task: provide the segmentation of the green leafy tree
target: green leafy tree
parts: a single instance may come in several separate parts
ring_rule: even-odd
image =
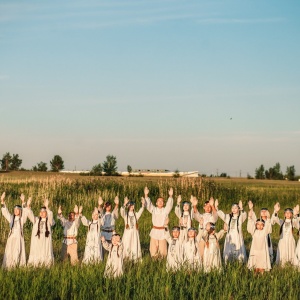
[[[10,164],[12,157],[9,152],[8,152],[4,154],[2,159],[1,162],[1,169],[7,171],[9,171]]]
[[[117,161],[116,156],[111,155],[107,155],[106,157],[106,161],[103,162],[103,171],[104,171],[106,176],[113,176],[117,175]]]
[[[22,163],[22,159],[20,159],[18,154],[13,154],[13,155],[10,162],[10,169],[13,170],[19,170],[20,167]]]
[[[132,168],[129,164],[127,167],[127,172],[128,170],[129,176],[132,172]]]
[[[277,163],[276,163],[274,167],[269,168],[269,170],[266,170],[265,173],[265,177],[268,179],[278,180],[282,180],[284,176],[283,175],[281,171],[281,167],[279,162]]]
[[[296,171],[294,165],[292,166],[288,166],[286,170],[286,178],[289,180],[295,180],[296,178]]]
[[[64,162],[60,155],[55,155],[51,161],[50,160],[51,171],[55,172],[59,172],[59,171],[64,169]]]
[[[265,179],[265,170],[263,165],[262,164],[259,168],[255,169],[255,178],[258,179]]]
[[[47,163],[40,161],[42,162],[37,163],[37,165],[32,168],[33,171],[44,172],[46,172],[48,170]]]
[[[102,174],[103,169],[101,164],[100,163],[94,166],[93,167],[91,171],[91,173],[92,175],[101,176]]]

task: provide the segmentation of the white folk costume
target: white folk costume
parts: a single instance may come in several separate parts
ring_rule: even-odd
[[[142,256],[140,240],[138,228],[138,221],[142,214],[144,210],[144,209],[143,205],[139,210],[138,212],[132,211],[125,211],[125,208],[123,207],[120,208],[120,213],[125,222],[125,227],[123,237],[122,239],[123,243],[123,259],[127,258],[131,260],[138,260],[142,258]]]
[[[29,253],[28,265],[36,267],[41,266],[49,266],[54,263],[54,258],[52,240],[52,232],[51,227],[55,225],[55,222],[53,218],[53,213],[47,208],[47,218],[35,217],[31,209],[29,209],[28,217],[33,224],[31,239],[30,254]]]
[[[6,245],[4,254],[2,268],[10,268],[18,266],[24,266],[26,265],[25,242],[24,244],[23,227],[27,218],[27,208],[22,209],[19,205],[18,207],[21,211],[20,216],[11,215],[8,210],[5,204],[2,204],[1,210],[4,217],[10,224],[10,229]]]
[[[203,267],[205,272],[209,272],[209,271],[217,269],[218,270],[222,269],[222,265],[220,248],[219,243],[218,241],[224,236],[225,232],[224,230],[220,230],[219,232],[213,234],[209,234],[205,229],[202,236],[202,238],[205,243],[203,258]]]
[[[146,200],[147,205],[147,209],[152,215],[152,222],[153,226],[149,236],[151,237],[150,244],[150,253],[152,257],[159,255],[166,257],[167,253],[167,247],[164,235],[165,226],[164,228],[165,221],[173,206],[173,198],[169,197],[165,207],[159,208],[153,205],[149,197],[147,197]]]
[[[272,221],[271,219],[269,229],[269,233],[267,234],[268,248],[270,258],[270,262],[272,263],[274,258],[273,246],[271,237],[272,229],[272,225],[275,225],[271,223],[273,222]],[[256,221],[257,219],[255,212],[253,210],[252,216],[252,220]]]
[[[192,209],[191,215],[192,219],[194,219],[198,222],[200,222],[200,219],[203,219],[203,226],[202,224],[201,227],[199,223],[199,231],[200,230],[202,229],[200,227],[206,228],[207,223],[216,223],[218,219],[218,215],[217,212],[206,213],[200,214],[199,211],[195,212],[194,213],[194,209]]]
[[[192,226],[191,217],[191,215],[189,211],[184,211],[178,203],[175,208],[175,213],[178,218],[179,218],[179,226],[181,230],[180,235],[183,240],[187,240],[187,233],[188,229]],[[183,202],[183,206],[185,203],[187,202]]]
[[[115,246],[110,243],[107,242],[107,241],[103,241],[105,242],[102,242],[104,249],[108,251],[108,256],[105,270],[104,275],[106,277],[113,277],[115,278],[121,276],[123,273],[123,246],[122,242],[118,245]]]
[[[183,261],[183,238],[181,235],[182,232],[178,226],[178,231],[180,231],[180,234],[178,238],[171,237],[169,230],[166,229],[165,234],[165,238],[168,244],[168,248],[167,261],[166,267],[167,271],[176,271],[180,268],[182,267]]]
[[[280,264],[283,265],[288,262],[295,264],[295,255],[296,245],[295,240],[293,234],[293,228],[299,229],[299,223],[297,219],[297,218],[288,219],[284,219],[284,220],[278,218],[278,215],[274,213],[272,216],[272,221],[280,225],[280,238],[278,244],[276,259],[276,264]]]
[[[271,223],[268,218],[265,222],[264,228],[261,230],[256,229],[256,221],[253,220],[253,218],[248,218],[247,230],[252,236],[252,241],[249,255],[248,264],[248,269],[262,269],[266,271],[271,270],[271,265],[269,252],[268,241],[268,235],[271,229]]]
[[[101,239],[101,221],[100,219],[94,220],[89,220],[84,216],[82,216],[81,221],[84,226],[88,227],[88,231],[87,235],[85,248],[84,255],[82,262],[82,263],[86,264],[93,263],[98,263],[102,261],[103,259],[103,251]]]
[[[228,231],[225,240],[224,248],[223,253],[223,257],[226,264],[228,260],[238,260],[241,262],[246,262],[247,259],[245,247],[242,230],[242,223],[246,220],[247,216],[246,212],[242,211],[238,214],[226,214],[222,211],[218,209],[217,213],[220,218],[228,225]]]
[[[101,235],[105,237],[106,240],[110,242],[113,232],[115,229],[115,220],[118,219],[118,207],[116,206],[112,212],[108,212],[100,211],[98,212],[102,215],[101,218]]]
[[[200,269],[202,264],[200,256],[199,246],[199,242],[201,238],[202,237],[200,231],[196,238],[188,238],[183,244],[184,262],[184,266],[188,268],[190,270],[198,270]]]
[[[60,221],[64,229],[64,231],[63,229],[64,237],[62,246],[61,259],[64,261],[67,257],[69,254],[71,259],[71,264],[74,264],[78,262],[77,243],[77,239],[78,230],[80,223],[80,219],[79,215],[75,215],[75,219],[74,221],[70,221],[66,219],[61,214],[57,216]]]

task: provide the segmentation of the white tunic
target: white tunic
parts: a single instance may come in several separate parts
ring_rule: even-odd
[[[10,268],[18,266],[26,266],[26,259],[25,246],[23,232],[23,227],[26,221],[27,217],[27,208],[23,208],[21,217],[17,216],[11,215],[5,205],[2,205],[1,211],[5,219],[9,222],[10,226],[10,230],[6,245],[4,254],[2,268]]]
[[[205,243],[203,258],[203,267],[205,272],[208,272],[212,270],[217,269],[219,270],[222,269],[222,266],[220,249],[218,241],[224,236],[225,231],[221,230],[217,233],[209,235],[207,231],[205,229],[203,235],[203,241],[204,239]]]
[[[191,215],[189,211],[182,211],[180,205],[177,205],[175,208],[175,213],[176,215],[179,219],[179,225],[181,229],[180,234],[180,235],[183,240],[187,240],[187,232],[188,230],[191,226],[192,225],[191,220]]]
[[[239,216],[234,214],[231,219],[230,214],[225,214],[220,210],[217,211],[219,217],[228,225],[228,232],[226,236],[224,247],[223,256],[225,263],[229,260],[238,260],[241,262],[246,262],[247,259],[242,230],[242,223],[246,220],[247,216],[246,212],[241,212]],[[237,225],[238,222],[238,227]]]
[[[144,210],[144,209],[143,205],[135,215],[132,211],[130,211],[126,213],[124,207],[121,207],[120,210],[121,215],[125,222],[125,226],[124,230],[123,239],[122,237],[124,251],[123,252],[123,256],[124,258],[128,258],[132,260],[136,260],[141,259],[142,255],[140,241],[138,228],[136,228],[137,221],[141,216]]]
[[[201,234],[197,234],[199,235],[194,239],[195,238],[190,238],[186,241],[183,243],[184,263],[184,264],[188,269],[199,270],[201,266],[201,262],[199,248],[199,242],[201,238]]]
[[[279,224],[282,229],[282,231],[278,244],[276,259],[276,264],[280,264],[283,265],[288,262],[293,263],[295,263],[295,253],[296,245],[292,229],[294,227],[299,230],[299,223],[297,219],[297,218],[283,220],[278,218],[279,217],[274,215],[273,213],[272,218],[273,219],[275,223]]]
[[[104,249],[105,249],[109,252],[108,256],[105,270],[104,275],[104,277],[113,277],[115,278],[122,275],[123,273],[123,246],[122,242],[117,246],[112,245],[112,244],[105,241],[106,242],[102,242]]]
[[[31,209],[29,209],[28,217],[33,224],[31,239],[30,253],[29,255],[28,264],[35,267],[42,266],[49,266],[54,263],[54,258],[52,240],[52,232],[51,227],[55,225],[55,222],[53,218],[53,213],[47,208],[47,214],[48,218],[43,218],[35,217]],[[46,230],[46,221],[49,233],[48,237],[45,236]],[[40,234],[41,235],[37,236],[38,229],[38,225],[40,228]]]
[[[64,229],[63,231],[64,235],[63,243],[67,245],[69,245],[77,243],[77,239],[78,229],[80,224],[80,220],[79,215],[75,215],[75,219],[74,221],[70,221],[65,218],[61,215],[58,215],[58,219],[60,220],[62,225]]]
[[[173,198],[169,197],[165,207],[159,208],[154,206],[151,201],[149,197],[145,199],[147,204],[147,209],[152,215],[152,222],[153,226],[163,228],[163,229],[158,229],[152,228],[151,232],[150,233],[150,237],[157,240],[163,240],[165,239],[164,235],[164,227],[165,221],[168,216],[168,215],[172,209],[173,205]]]
[[[174,238],[170,235],[169,231],[165,231],[165,238],[169,246],[168,247],[167,262],[166,267],[167,271],[175,271],[182,267],[183,261],[183,243],[184,241],[180,232],[179,238]]]
[[[82,263],[86,264],[93,263],[98,263],[102,261],[103,259],[103,253],[101,239],[101,224],[100,219],[91,221],[89,220],[84,216],[82,216],[81,220],[83,225],[88,227],[88,231],[87,235],[85,248],[84,255],[82,262]]]
[[[195,212],[192,208],[191,217],[192,215],[192,219],[194,219],[198,222],[200,222],[200,219],[203,218],[203,225],[201,225],[201,227],[206,228],[207,223],[211,222],[212,223],[216,223],[218,219],[218,216],[217,212],[207,213],[200,214],[199,211]],[[200,229],[200,223],[199,225],[199,231]]]
[[[105,212],[101,217],[101,235],[105,237],[106,240],[110,241],[112,236],[112,234],[115,229],[115,221],[118,217],[118,207],[115,207],[113,211],[111,212]]]
[[[270,219],[266,221],[263,230],[256,230],[256,222],[252,219],[248,217],[247,230],[252,236],[252,241],[249,255],[248,266],[249,269],[263,269],[268,272],[271,268],[271,265],[269,252],[268,241],[268,235],[271,229],[271,224]]]

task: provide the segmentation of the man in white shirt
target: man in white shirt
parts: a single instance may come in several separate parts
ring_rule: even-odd
[[[153,226],[150,235],[151,239],[150,240],[150,253],[151,257],[166,257],[167,253],[167,244],[164,233],[165,229],[165,222],[173,206],[173,190],[171,187],[169,191],[169,197],[165,207],[164,204],[164,199],[161,197],[158,198],[156,202],[156,206],[153,205],[149,197],[149,188],[145,187],[144,191],[146,202],[146,207],[148,211],[152,214],[152,222]]]

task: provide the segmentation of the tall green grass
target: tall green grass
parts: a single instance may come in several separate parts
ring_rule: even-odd
[[[151,215],[145,210],[139,222],[139,227],[143,256],[143,262],[139,264],[125,263],[125,275],[118,279],[108,279],[103,277],[105,262],[97,265],[86,266],[82,265],[74,266],[59,261],[59,256],[62,239],[62,228],[58,221],[53,230],[53,240],[55,259],[55,265],[50,268],[19,268],[9,271],[0,269],[0,299],[162,299],[283,299],[298,299],[300,273],[292,267],[281,268],[276,266],[268,273],[258,276],[249,271],[245,265],[231,264],[224,266],[223,272],[201,273],[188,273],[180,271],[175,274],[167,273],[165,269],[165,261],[151,261],[149,254],[149,233],[151,229]],[[275,202],[279,201],[282,208],[296,205],[300,198],[300,185],[279,185],[255,186],[251,181],[251,185],[227,184],[219,184],[210,180],[192,179],[136,180],[132,178],[119,178],[115,179],[105,178],[66,179],[60,177],[16,179],[0,177],[0,192],[6,191],[6,203],[11,211],[15,204],[20,203],[19,197],[21,193],[33,197],[32,208],[37,216],[44,197],[49,198],[51,208],[56,216],[58,206],[62,205],[64,215],[72,210],[75,204],[84,205],[83,214],[89,219],[94,206],[97,206],[97,200],[100,194],[105,200],[112,201],[117,194],[122,202],[125,195],[136,202],[136,208],[140,208],[140,199],[143,195],[144,185],[148,186],[150,190],[150,197],[154,203],[158,195],[167,198],[169,186],[174,188],[174,206],[176,202],[176,198],[180,193],[183,199],[188,200],[192,194],[199,199],[199,208],[202,212],[202,204],[212,196],[219,199],[219,208],[226,212],[230,211],[231,203],[242,200],[247,211],[246,203],[250,199],[254,202],[257,215],[261,206],[267,206],[272,212]],[[9,229],[8,222],[0,215],[0,258],[2,263],[4,249]],[[86,235],[86,227],[80,226],[78,238],[78,245],[79,257],[83,257]],[[28,221],[24,229],[27,256],[29,253],[30,236],[32,227]],[[273,229],[272,239],[276,251],[279,233],[279,226],[275,225]],[[245,243],[249,252],[251,237],[246,231],[246,222],[244,228]],[[124,223],[121,217],[117,220],[117,231],[122,234],[124,229]],[[170,226],[177,224],[177,220],[173,210],[170,215]],[[218,229],[224,225],[220,219],[217,224]]]

